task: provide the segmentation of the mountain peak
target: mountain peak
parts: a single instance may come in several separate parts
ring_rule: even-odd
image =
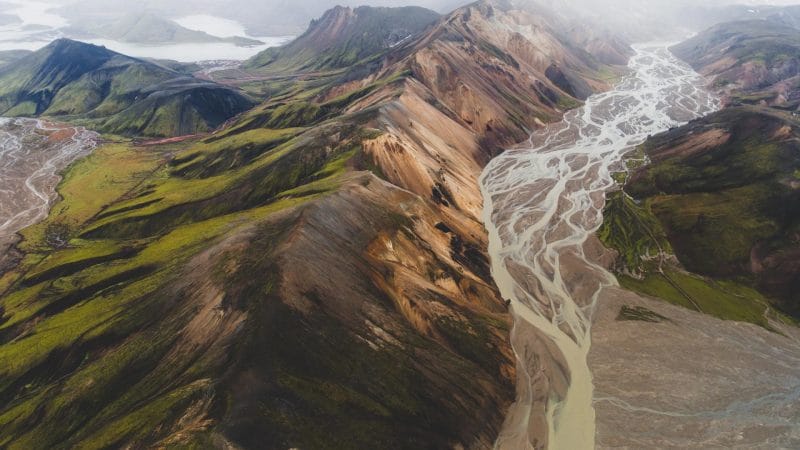
[[[159,136],[186,134],[213,129],[229,118],[251,107],[252,101],[239,92],[210,82],[198,80],[149,62],[119,54],[104,47],[68,39],[59,39],[38,50],[0,69],[0,114],[8,116],[81,116],[89,118],[97,111],[103,111],[104,119],[94,123],[98,129],[119,134],[137,134]],[[192,120],[174,121],[169,114],[162,113],[168,109],[180,111]]]
[[[104,47],[99,46],[92,44],[74,40],[67,38],[60,38],[51,42],[51,43],[44,47],[44,49],[56,52],[72,52],[101,51],[111,53],[113,52]]]
[[[270,71],[288,70],[293,71],[309,69],[341,68],[381,53],[402,41],[420,33],[440,18],[439,13],[420,7],[378,7],[362,6],[355,8],[337,6],[325,12],[319,19],[312,21],[307,31],[295,40],[283,47],[268,50],[258,55],[246,64],[252,68],[260,68],[269,66]]]

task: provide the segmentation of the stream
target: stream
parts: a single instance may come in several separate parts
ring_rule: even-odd
[[[50,208],[57,197],[56,188],[61,179],[60,172],[77,159],[90,153],[97,145],[98,135],[85,129],[51,124],[41,120],[0,118],[0,244],[19,231],[46,218]]]
[[[618,284],[614,276],[587,256],[586,243],[602,224],[606,193],[615,186],[611,173],[621,166],[623,156],[650,136],[712,112],[718,108],[718,100],[704,88],[706,80],[668,52],[666,45],[647,44],[637,46],[628,67],[632,71],[611,91],[591,96],[582,108],[567,113],[563,121],[533,134],[527,144],[507,151],[493,160],[484,171],[481,182],[484,204],[484,222],[489,233],[493,276],[504,298],[510,300],[515,322],[511,340],[517,360],[517,400],[511,408],[496,444],[497,449],[549,448],[573,450],[595,448],[595,420],[592,376],[587,361],[591,343],[591,330],[593,314],[602,290]]]

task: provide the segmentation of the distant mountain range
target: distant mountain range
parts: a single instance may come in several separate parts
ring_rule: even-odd
[[[181,26],[171,20],[151,12],[131,13],[109,21],[92,19],[76,21],[77,23],[60,31],[76,39],[90,39],[101,38],[124,42],[153,45],[166,44],[226,42],[242,46],[251,46],[263,44],[257,40],[234,36],[226,37],[217,37],[201,31],[191,30]]]
[[[716,87],[721,89],[739,102],[755,104],[763,102],[786,109],[797,109],[800,103],[800,29],[769,20],[750,20],[719,24],[673,48],[673,52],[705,75],[712,78]]]
[[[396,46],[412,39],[439,19],[439,15],[433,11],[417,7],[391,8],[379,8],[364,6],[353,9],[337,6],[324,14],[320,19],[312,21],[307,31],[290,43],[284,46],[266,50],[246,63],[246,67],[254,69],[266,68],[271,71],[332,69],[346,67],[369,58],[378,56]]]
[[[154,12],[163,17],[173,18],[195,14],[210,14],[238,21],[246,26],[251,36],[282,36],[303,34],[311,20],[318,18],[334,5],[330,2],[322,0],[283,0],[259,2],[244,0],[233,0],[222,2],[211,0],[195,0],[190,3],[177,0],[147,0],[133,4],[124,0],[81,0],[61,10],[66,16],[84,22],[91,19],[108,18],[109,11],[122,12],[130,12],[147,11]],[[425,2],[426,6],[443,14],[470,2],[466,0],[436,0]],[[372,7],[391,6],[398,6],[398,2],[389,0],[377,0],[368,3]],[[355,7],[362,6],[365,2],[347,0],[339,3],[343,6]]]
[[[125,56],[100,47],[63,39],[57,41],[38,51],[20,58],[0,69],[0,114],[8,116],[47,116],[64,120],[78,120],[105,132],[128,135],[169,136],[209,131],[215,128],[233,116],[252,107],[254,102],[241,93],[230,88],[184,75],[153,63]]]

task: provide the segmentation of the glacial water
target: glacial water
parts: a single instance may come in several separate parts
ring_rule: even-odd
[[[98,134],[84,129],[51,124],[40,120],[0,118],[0,244],[15,233],[28,226],[44,219],[57,196],[56,188],[61,178],[60,174],[66,167],[77,159],[90,153],[97,146]]]
[[[569,112],[562,122],[532,134],[529,144],[507,151],[493,160],[484,171],[481,182],[485,205],[484,221],[489,233],[493,275],[504,298],[510,299],[515,320],[512,343],[517,359],[517,400],[509,412],[496,448],[516,450],[533,447],[537,437],[547,433],[547,448],[573,450],[594,448],[595,420],[592,377],[587,361],[591,340],[592,316],[602,289],[618,284],[613,275],[588,259],[583,245],[601,226],[605,195],[614,185],[611,174],[625,154],[648,137],[715,110],[719,103],[705,88],[703,78],[673,56],[664,45],[639,45],[629,65],[631,72],[612,91],[592,96],[582,108]]]

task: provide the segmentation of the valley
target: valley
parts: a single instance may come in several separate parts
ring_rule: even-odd
[[[508,336],[512,320],[491,279],[478,183],[482,167],[499,151],[525,138],[531,128],[560,119],[565,109],[607,86],[621,68],[587,56],[581,45],[562,36],[538,14],[483,2],[417,28],[413,39],[403,37],[409,25],[377,26],[392,17],[392,9],[336,8],[301,38],[313,51],[336,56],[364,47],[358,61],[336,58],[312,65],[293,54],[269,53],[250,61],[252,77],[236,87],[210,86],[234,103],[241,97],[262,99],[255,107],[231,116],[217,129],[184,128],[170,120],[173,106],[213,105],[207,97],[180,93],[210,85],[161,66],[68,41],[31,55],[6,75],[18,83],[5,82],[7,108],[45,114],[71,107],[81,121],[102,119],[97,107],[119,112],[97,124],[130,123],[126,137],[107,127],[104,144],[72,166],[57,189],[61,198],[44,221],[20,231],[13,264],[0,275],[2,313],[0,332],[0,446],[11,448],[181,445],[286,448],[486,448],[492,446],[514,397],[515,367]],[[57,55],[79,49],[92,57],[77,69]],[[152,77],[154,89],[141,89],[131,71]],[[100,73],[117,89],[92,89]],[[609,55],[627,53],[625,45],[608,42]],[[90,93],[95,103],[73,102],[76,93]],[[59,230],[59,246],[49,240],[50,230]],[[365,23],[372,40],[355,31]],[[134,113],[152,107],[152,116]]]
[[[659,43],[630,46],[625,40],[646,33],[647,22],[617,34],[559,1],[483,0],[443,14],[420,7],[335,7],[322,14],[291,42],[255,53],[234,36],[253,28],[163,2],[183,18],[169,24],[155,15],[115,16],[94,29],[138,48],[142,39],[191,63],[141,58],[64,38],[30,52],[4,52],[0,57],[0,167],[0,449],[93,448],[511,449],[797,447],[800,418],[800,334],[797,324],[798,187],[798,37],[790,10],[764,8],[755,20],[718,25],[674,47]],[[116,0],[81,0],[96,15]],[[69,12],[36,3],[49,22]],[[734,8],[697,19],[754,14]]]
[[[672,56],[665,48],[641,46],[628,65],[633,73],[608,92],[590,97],[583,107],[569,113],[563,122],[533,135],[529,144],[507,151],[490,163],[482,177],[485,208],[484,217],[489,233],[493,276],[504,298],[510,299],[515,318],[512,340],[518,363],[517,401],[509,414],[498,442],[498,447],[512,449],[546,445],[550,448],[590,448],[594,446],[595,422],[592,377],[587,359],[591,346],[592,323],[605,289],[617,285],[616,279],[592,256],[599,251],[592,237],[601,224],[606,192],[615,184],[610,174],[626,153],[652,135],[713,111],[718,103],[702,86],[702,78]]]
[[[796,372],[800,350],[797,316],[797,185],[793,180],[798,166],[797,65],[800,31],[785,25],[790,14],[776,14],[774,19],[721,23],[672,48],[673,52],[706,77],[707,85],[721,96],[723,109],[652,137],[630,154],[615,175],[622,189],[610,195],[599,236],[616,254],[611,264],[624,290],[612,288],[602,297],[597,310],[589,362],[594,377],[599,447],[629,446],[699,448],[708,447],[797,448],[800,382]]]
[[[31,119],[7,119],[0,119],[0,248],[5,252],[9,243],[17,232],[44,219],[57,198],[55,188],[59,182],[61,172],[77,159],[90,153],[97,145],[98,135],[83,128],[74,128]]]

